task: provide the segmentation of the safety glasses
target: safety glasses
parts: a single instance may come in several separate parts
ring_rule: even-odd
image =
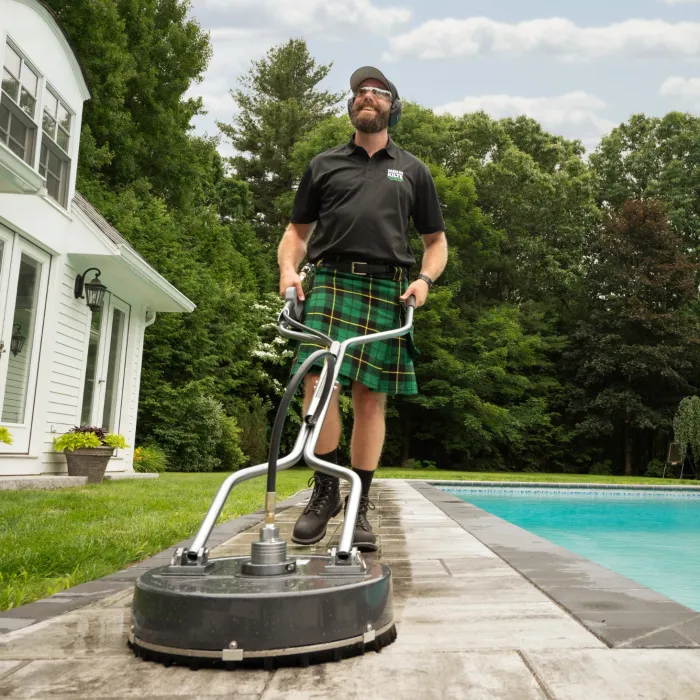
[[[388,100],[392,100],[392,94],[390,91],[375,87],[363,86],[358,89],[355,94],[355,98],[369,94],[371,94],[376,97]]]

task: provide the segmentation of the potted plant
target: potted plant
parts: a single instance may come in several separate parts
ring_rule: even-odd
[[[0,443],[11,445],[13,442],[12,436],[7,428],[3,426],[0,426]]]
[[[87,483],[102,483],[107,465],[115,449],[127,447],[125,439],[121,434],[107,433],[101,428],[92,426],[76,426],[68,432],[57,438],[53,442],[55,451],[63,452],[66,457],[69,476],[87,476]]]

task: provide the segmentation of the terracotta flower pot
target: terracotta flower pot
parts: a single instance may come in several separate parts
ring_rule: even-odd
[[[87,483],[102,483],[107,465],[114,451],[112,447],[103,446],[95,448],[78,448],[73,451],[67,450],[63,450],[67,460],[68,476],[87,476]]]

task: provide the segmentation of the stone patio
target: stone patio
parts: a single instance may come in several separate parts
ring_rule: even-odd
[[[125,644],[130,624],[131,582],[136,570],[112,575],[124,590],[104,589],[106,597],[0,635],[0,698],[236,698],[257,700],[317,698],[378,699],[425,698],[603,700],[647,699],[700,700],[700,649],[643,649],[611,648],[570,614],[409,482],[376,480],[372,495],[376,508],[370,518],[381,539],[379,556],[393,568],[398,640],[382,652],[322,666],[274,671],[224,671],[169,668],[135,659]],[[254,518],[247,516],[246,529],[213,548],[213,556],[247,553],[251,539],[258,536]],[[279,514],[282,533],[287,537],[301,507],[294,504]],[[333,522],[326,540],[318,549],[326,551],[330,541],[336,541],[340,519]],[[12,617],[30,622],[34,618],[19,608]],[[700,625],[700,614],[688,623]],[[241,527],[227,524],[233,534]]]

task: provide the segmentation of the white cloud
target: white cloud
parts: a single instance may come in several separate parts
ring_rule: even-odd
[[[532,98],[500,94],[495,94],[476,96],[468,96],[458,101],[448,103],[432,109],[439,114],[449,113],[458,116],[469,112],[483,111],[495,118],[511,117],[526,115],[540,122],[545,130],[570,138],[578,138],[589,148],[595,145],[603,134],[611,130],[616,125],[599,113],[607,106],[601,98],[582,91],[577,91],[551,97]]]
[[[660,96],[677,98],[684,102],[689,103],[700,110],[700,78],[668,77],[660,87]]]
[[[392,60],[404,56],[426,59],[481,56],[490,54],[515,56],[538,54],[567,60],[603,58],[613,56],[644,58],[700,58],[700,22],[671,23],[660,20],[635,19],[599,27],[581,27],[566,19],[560,18],[539,19],[510,24],[496,21],[483,17],[474,17],[462,20],[450,19],[430,20],[409,32],[390,38],[390,50],[384,57]]]
[[[288,30],[303,31],[305,36],[326,32],[353,28],[379,35],[387,34],[399,25],[408,22],[413,14],[409,8],[398,6],[377,7],[371,0],[205,0],[206,6],[213,10],[224,12],[229,16],[235,15],[246,24],[257,23],[264,18],[266,27],[283,27]]]
[[[665,4],[670,5],[693,4],[700,4],[700,0],[660,0]]]

